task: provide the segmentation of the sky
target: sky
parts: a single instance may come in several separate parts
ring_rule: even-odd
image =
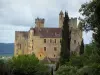
[[[59,14],[62,9],[63,12],[67,11],[69,13],[69,17],[77,17],[77,19],[80,15],[80,13],[78,11],[81,6],[81,4],[86,3],[84,2],[88,2],[91,0],[0,0],[0,43],[14,43],[15,35],[15,31],[27,31],[31,28],[29,27],[34,27],[35,25],[34,20],[35,22],[35,18],[39,17],[40,18],[44,18],[45,20],[45,27],[58,27],[59,19]],[[92,32],[87,33],[83,32],[84,43],[87,44],[91,42],[92,34]]]

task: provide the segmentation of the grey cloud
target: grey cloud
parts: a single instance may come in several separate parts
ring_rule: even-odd
[[[81,1],[83,0],[74,0],[76,1],[70,0],[61,0],[63,1],[57,0],[40,0],[42,1],[38,0],[0,0],[0,23],[2,24],[6,24],[19,25],[32,26],[35,18],[38,17],[42,17],[47,18],[47,16],[49,21],[47,22],[52,22],[54,19],[52,21],[51,17],[52,19],[51,15],[55,17],[57,17],[57,15],[59,15],[60,10],[64,10],[62,11],[66,10],[69,11],[70,16],[71,15],[76,15],[76,16],[78,15],[79,17],[78,10],[80,5],[84,2],[85,2],[85,0]],[[47,14],[49,13],[50,15]]]
[[[34,25],[35,18],[40,17],[40,18],[44,18],[45,20],[45,26],[48,27],[58,27],[59,15],[59,13],[61,10],[66,11],[64,10],[68,11],[70,17],[78,17],[81,15],[78,12],[79,7],[80,9],[81,4],[90,1],[88,0],[0,0],[0,35],[1,33],[0,37],[3,37],[1,38],[0,38],[0,42],[14,42],[14,32],[20,30],[27,30],[31,27],[33,26],[34,27],[35,23]],[[10,35],[5,35],[9,32]],[[86,35],[84,38],[87,37]]]

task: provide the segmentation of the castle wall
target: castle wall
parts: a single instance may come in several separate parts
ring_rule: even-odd
[[[43,28],[44,26],[44,24],[45,20],[43,19],[38,18],[34,20],[36,21],[35,22],[36,26],[34,27]]]
[[[41,60],[44,59],[45,57],[54,58],[58,58],[59,57],[60,49],[60,38],[40,38],[39,36],[33,36],[33,41],[34,39],[33,45],[34,47],[34,51],[33,51],[36,56],[37,57],[39,57],[37,58]],[[46,39],[46,43],[44,43],[44,39]],[[54,50],[54,47],[56,47],[56,50]],[[55,44],[55,39],[56,39],[56,43]],[[52,42],[49,41],[52,40]],[[44,48],[45,46],[46,50]]]
[[[69,20],[69,24],[70,28],[76,29],[77,27],[77,18],[72,18],[70,19]]]
[[[17,56],[15,55],[28,54],[32,54],[34,53],[38,59],[42,60],[43,59],[46,57],[51,58],[59,58],[60,54],[61,46],[60,42],[61,38],[40,38],[41,33],[40,35],[37,30],[37,34],[39,35],[35,35],[34,36],[35,32],[33,28],[31,29],[27,32],[20,32],[22,31],[18,32],[20,31],[15,32],[15,48],[14,52],[15,50],[14,55]],[[69,22],[69,24],[71,32],[71,42],[70,46],[71,52],[77,52],[75,53],[79,54],[80,47],[82,39],[82,32],[77,26],[77,18],[71,18]],[[44,19],[39,19],[38,17],[35,21],[37,29],[44,27]],[[62,12],[61,13],[59,16],[59,27],[61,28],[63,24],[63,22],[64,16]],[[46,43],[45,41],[46,39]],[[56,43],[55,41],[56,39]]]
[[[27,54],[27,49],[28,51],[27,47],[28,47],[27,39],[28,38],[24,37],[23,33],[19,32],[15,32],[15,48],[14,52],[15,50],[14,54],[15,56],[18,55]]]
[[[82,39],[81,33],[82,35],[81,29],[80,31],[77,27],[77,29],[73,29],[71,33],[71,45],[70,46],[71,52],[77,52],[75,53],[79,54],[80,47]]]

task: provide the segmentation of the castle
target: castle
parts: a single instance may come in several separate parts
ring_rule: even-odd
[[[35,28],[30,28],[30,30],[26,32],[24,31],[16,31],[15,34],[15,47],[14,54],[15,56],[19,55],[28,54],[32,54],[34,53],[39,60],[43,60],[43,59],[47,58],[53,61],[53,60],[55,61],[59,58],[60,54],[61,46],[60,41],[61,43],[61,37],[62,37],[61,35],[64,18],[64,15],[62,11],[61,11],[59,15],[59,27],[57,28],[45,28],[44,25],[45,19],[41,19],[39,18],[35,19]],[[81,42],[82,40],[82,30],[78,27],[77,22],[77,18],[70,18],[69,24],[71,32],[71,41],[70,48],[71,50],[69,51],[73,52],[77,52],[75,53],[79,54]]]

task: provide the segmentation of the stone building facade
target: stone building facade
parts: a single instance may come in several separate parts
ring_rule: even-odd
[[[64,19],[64,15],[62,11],[61,11],[59,15],[59,27],[57,28],[45,28],[44,25],[45,20],[44,19],[40,19],[40,18],[35,19],[35,28],[30,28],[30,30],[26,32],[24,31],[16,31],[15,34],[15,47],[14,54],[15,56],[19,55],[28,54],[32,54],[34,53],[39,60],[42,60],[46,58],[53,60],[55,59],[55,60],[59,58],[60,54],[61,46],[60,42],[61,40],[61,33]],[[80,47],[82,39],[82,33],[81,29],[78,28],[77,23],[77,18],[71,18],[69,22],[69,24],[71,32],[71,42],[70,49],[71,47],[71,52],[77,52],[75,53],[79,54]]]

